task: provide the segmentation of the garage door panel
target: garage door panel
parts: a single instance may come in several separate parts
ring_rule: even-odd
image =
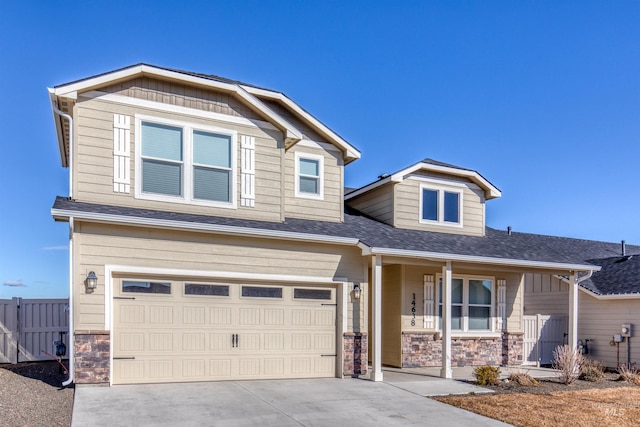
[[[123,297],[117,284],[114,292],[114,343],[113,380],[114,384],[245,379],[334,377],[336,367],[336,321],[335,288],[302,289],[304,298],[295,298],[294,287],[280,286],[268,285],[265,292],[255,290],[256,284],[248,294],[259,296],[242,296],[242,285],[227,285],[228,295],[185,295],[185,282],[171,281],[171,294],[136,294],[130,291]],[[263,295],[282,295],[279,299]]]

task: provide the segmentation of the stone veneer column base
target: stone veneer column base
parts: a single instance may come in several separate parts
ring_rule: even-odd
[[[367,373],[368,367],[368,337],[366,333],[344,333],[343,338],[344,345],[343,364],[343,375],[346,376],[363,375]]]
[[[99,330],[78,330],[74,332],[74,382],[77,384],[98,384],[109,383],[110,373],[110,335],[109,331]]]
[[[516,333],[502,332],[502,364],[506,366],[523,365],[523,341],[524,333]]]

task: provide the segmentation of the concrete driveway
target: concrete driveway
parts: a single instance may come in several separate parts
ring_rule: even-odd
[[[420,425],[455,426],[505,426],[506,424],[443,404],[387,383],[353,379],[310,379],[306,380],[278,380],[139,385],[104,387],[78,387],[75,392],[72,426],[249,426],[257,425],[261,427],[278,426],[397,426]]]

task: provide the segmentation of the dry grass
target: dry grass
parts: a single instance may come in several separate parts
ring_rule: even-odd
[[[528,427],[599,426],[631,427],[640,425],[640,389],[636,387],[626,387],[622,388],[596,389],[578,391],[556,392],[542,395],[525,393],[503,394],[488,396],[451,396],[435,399],[470,411],[512,424],[518,427]]]

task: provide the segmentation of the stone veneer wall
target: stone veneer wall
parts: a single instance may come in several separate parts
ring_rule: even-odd
[[[502,364],[506,366],[511,365],[522,365],[524,360],[523,353],[523,343],[524,333],[514,333],[502,332]]]
[[[368,337],[366,333],[345,333],[343,337],[344,346],[343,363],[343,376],[362,375],[367,373],[368,365]]]
[[[94,384],[109,383],[110,371],[110,336],[109,331],[97,330],[75,331],[74,338],[74,382],[77,384]]]
[[[453,367],[491,365],[495,366],[509,364],[522,364],[522,334],[512,334],[504,333],[498,338],[480,338],[468,337],[452,339],[451,359]],[[429,367],[442,365],[442,339],[435,339],[437,334],[429,333],[402,332],[402,367]]]

